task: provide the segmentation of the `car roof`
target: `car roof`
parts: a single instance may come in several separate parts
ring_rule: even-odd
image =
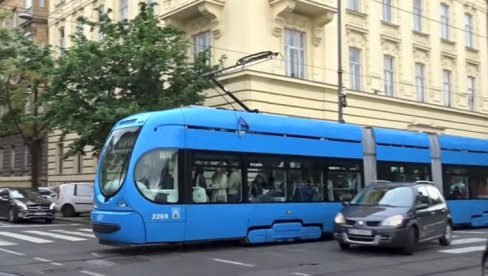
[[[433,182],[429,181],[421,180],[422,181],[405,182],[407,181],[395,182],[380,180],[379,180],[371,182],[369,186],[380,186],[391,187],[408,186],[412,187],[417,185],[424,184],[431,185],[435,186]]]

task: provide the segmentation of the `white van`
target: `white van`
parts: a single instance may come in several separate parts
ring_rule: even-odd
[[[56,210],[60,211],[64,217],[71,217],[79,215],[81,213],[89,213],[93,209],[94,201],[94,193],[93,195],[94,188],[93,183],[67,183],[59,185],[58,197],[56,203]]]

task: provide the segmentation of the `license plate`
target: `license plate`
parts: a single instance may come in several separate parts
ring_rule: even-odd
[[[46,212],[34,212],[34,215],[38,215],[41,216],[46,215]]]
[[[352,235],[367,236],[372,236],[372,231],[370,230],[362,229],[358,229],[350,228],[352,229],[348,229],[348,233]]]

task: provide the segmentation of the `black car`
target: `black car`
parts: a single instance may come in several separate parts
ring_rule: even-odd
[[[26,188],[16,188],[4,187],[0,189],[0,217],[6,218],[11,222],[16,222],[23,219],[44,219],[47,223],[51,223],[54,218],[54,210],[55,204],[42,196],[37,190]]]
[[[488,276],[488,243],[487,243],[482,259],[482,264],[481,262],[482,270],[482,276]]]
[[[451,243],[452,233],[451,216],[446,204],[445,200],[440,192],[432,182],[424,181],[419,181],[411,183],[394,183],[386,181],[378,181],[367,186],[335,216],[335,231],[334,236],[342,249],[347,249],[352,244],[370,246],[382,246],[400,248],[406,254],[411,255],[419,243],[438,239],[441,245],[447,246]]]

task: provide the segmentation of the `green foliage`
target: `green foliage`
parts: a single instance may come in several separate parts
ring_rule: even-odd
[[[31,140],[43,140],[47,132],[46,125],[44,119],[45,114],[41,112],[41,104],[39,94],[46,86],[53,67],[53,62],[51,56],[50,49],[39,46],[24,36],[24,34],[18,30],[0,30],[0,108],[2,111],[0,115],[0,136],[7,136],[15,134],[20,134],[28,145]]]
[[[49,119],[52,127],[63,130],[63,134],[76,133],[80,138],[75,141],[67,155],[82,153],[85,145],[92,145],[96,154],[100,150],[113,125],[119,120],[134,113],[172,108],[182,106],[201,103],[203,99],[202,91],[210,85],[201,76],[213,69],[206,65],[207,55],[202,55],[193,63],[188,56],[190,45],[181,32],[169,26],[163,26],[150,8],[141,2],[139,14],[132,20],[113,22],[110,18],[110,10],[106,13],[99,12],[99,22],[91,22],[84,18],[77,19],[83,24],[91,27],[90,32],[100,32],[103,37],[103,41],[90,41],[86,36],[87,30],[79,29],[72,38],[72,46],[61,55],[56,69],[52,77],[52,84],[44,96],[49,105]]]

